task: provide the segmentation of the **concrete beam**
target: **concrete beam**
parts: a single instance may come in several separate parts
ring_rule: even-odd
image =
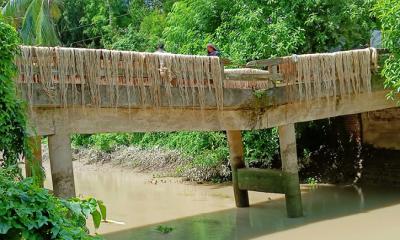
[[[68,198],[75,197],[75,188],[73,168],[72,158],[71,141],[69,133],[65,131],[58,131],[57,133],[48,137],[49,154],[53,187],[54,194],[59,197],[64,198]]]
[[[238,170],[246,167],[244,160],[243,145],[242,140],[241,131],[227,131],[227,135],[230,152],[230,162],[232,170],[232,179],[235,198],[236,206],[239,207],[249,207],[249,199],[247,190],[239,189]]]
[[[396,107],[396,102],[387,100],[386,97],[387,91],[379,91],[345,98],[322,99],[308,103],[304,102],[298,102],[265,108],[253,109],[226,109],[222,110],[210,109],[169,109],[163,108],[157,109],[151,108],[139,109],[78,107],[57,108],[53,107],[47,108],[33,108],[29,117],[29,123],[35,131],[31,135],[48,135],[55,134],[56,126],[61,119],[66,119],[61,125],[71,133],[80,133],[84,134],[114,132],[145,132],[168,131],[200,131],[241,130],[264,129],[298,122],[302,122],[333,117]]]
[[[247,168],[245,169],[239,169],[238,172],[239,189],[246,190],[262,192],[271,193],[280,193],[285,194],[286,190],[283,185],[285,181],[285,175],[282,171],[278,170],[270,169],[265,169]]]
[[[285,190],[286,205],[288,217],[293,218],[299,217],[303,216],[302,204],[300,187],[298,173],[298,164],[296,144],[295,128],[293,123],[288,125],[280,126],[279,131],[280,149],[282,165],[282,170],[287,176],[284,183],[286,191]]]

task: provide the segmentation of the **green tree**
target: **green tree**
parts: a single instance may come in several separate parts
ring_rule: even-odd
[[[164,31],[164,37],[167,46],[171,52],[189,54],[205,54],[205,44],[214,40],[214,36],[216,31],[222,22],[222,17],[226,9],[232,7],[230,1],[224,0],[183,0],[175,3],[167,18],[167,26]]]
[[[164,42],[163,36],[163,32],[166,26],[166,18],[168,13],[172,7],[173,3],[177,0],[160,1],[160,0],[151,1],[137,0],[133,0],[130,4],[130,9],[129,11],[132,19],[127,30],[114,37],[112,43],[109,47],[113,49],[143,51],[154,51],[158,43]]]
[[[282,10],[272,4],[264,6],[256,1],[246,4],[242,1],[237,1],[231,8],[225,10],[223,17],[223,22],[220,27],[216,30],[215,40],[222,49],[231,58],[237,63],[243,63],[253,59],[268,58],[272,56],[277,56],[288,55],[297,51],[299,47],[305,45],[305,31],[301,27],[294,24],[295,16],[289,13],[279,14]]]
[[[17,164],[17,161],[20,155],[25,155],[26,151],[26,138],[27,134],[25,130],[26,122],[25,114],[23,104],[18,98],[16,92],[14,78],[16,75],[16,67],[14,64],[14,59],[15,55],[18,51],[19,39],[15,30],[9,25],[0,20],[0,103],[0,151],[2,154],[2,159],[0,156],[0,167],[9,167]]]
[[[61,11],[60,7],[63,1],[59,0],[9,0],[6,5],[2,8],[2,12],[5,18],[10,23],[19,30],[21,36],[24,44],[54,46],[59,44],[59,40],[55,25],[61,16]]]
[[[79,32],[82,32],[84,38],[78,44],[91,47],[100,48],[110,46],[115,36],[117,36],[127,28],[132,19],[131,15],[129,12],[129,3],[118,0],[107,0],[103,1],[93,0],[82,1],[83,16],[76,16],[79,20],[79,26],[67,26],[68,29],[63,30],[68,31],[72,28]],[[68,9],[65,9],[66,14],[76,11],[74,5],[70,5]],[[75,0],[73,1],[80,2]]]
[[[249,60],[299,53],[322,52],[359,47],[365,45],[369,42],[369,33],[375,21],[369,17],[369,8],[375,1],[349,0],[330,1],[312,0],[295,0],[275,1],[255,0],[251,1],[241,0],[228,1],[224,0],[183,0],[175,3],[167,18],[167,26],[163,34],[164,39],[173,52],[195,54],[204,53],[204,47],[207,42],[215,42],[221,49],[224,56],[231,58],[235,63],[242,64]]]
[[[73,47],[85,47],[83,40],[88,37],[84,33],[84,28],[91,27],[81,24],[81,19],[85,13],[84,5],[85,7],[85,0],[68,0],[63,2],[62,17],[60,20],[58,25],[58,29],[60,33],[60,40],[64,46]]]
[[[374,9],[375,14],[381,22],[381,26],[383,35],[383,43],[384,47],[390,50],[391,54],[389,58],[385,63],[383,74],[386,77],[385,86],[392,89],[389,98],[393,99],[397,99],[400,95],[400,2],[396,0],[379,0],[376,5]]]

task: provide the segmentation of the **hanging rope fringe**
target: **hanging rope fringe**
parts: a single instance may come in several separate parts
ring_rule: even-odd
[[[274,87],[274,82],[270,81],[224,81],[224,88],[228,88],[247,89],[268,89]],[[239,69],[225,69],[225,74],[249,74],[257,76],[258,74],[262,75],[269,72],[263,70],[246,68],[243,68]]]
[[[354,94],[358,94],[367,92],[371,92],[371,71],[377,69],[378,65],[378,55],[376,49],[367,49],[318,54],[295,55],[290,57],[283,58],[282,62],[279,66],[280,70],[284,78],[283,85],[290,86],[291,92],[297,90],[300,100],[308,101],[325,97],[348,96]]]
[[[33,93],[32,87],[34,83],[39,83],[49,98],[59,103],[63,106],[72,105],[90,105],[98,107],[102,106],[106,103],[111,106],[119,106],[121,91],[127,96],[129,108],[135,102],[138,107],[167,107],[172,105],[173,99],[172,87],[179,89],[179,95],[184,105],[198,105],[202,108],[205,108],[207,91],[215,97],[217,109],[223,109],[223,82],[221,65],[218,57],[210,57],[145,53],[103,50],[65,48],[35,47],[21,46],[22,55],[16,61],[20,71],[19,82],[29,85],[27,93],[29,101],[32,101]]]
[[[257,69],[228,69],[224,71],[234,75],[243,74],[249,76],[255,75],[277,74],[279,81],[240,81],[224,81],[223,77],[224,73],[219,58],[211,57],[119,51],[86,49],[38,47],[21,46],[21,56],[15,59],[20,72],[18,82],[27,85],[26,92],[28,100],[32,103],[33,95],[33,85],[40,85],[42,89],[49,98],[65,107],[69,105],[90,106],[98,107],[103,106],[116,107],[121,105],[121,93],[127,98],[127,107],[158,108],[162,107],[199,106],[202,110],[205,106],[223,109],[223,88],[254,89],[267,89],[282,85],[287,87],[288,101],[308,101],[339,96],[344,97],[371,91],[371,71],[375,71],[378,66],[378,55],[376,49],[364,49],[331,53],[296,55],[289,57],[284,57],[280,63],[274,66],[271,72]],[[210,106],[206,96],[214,97],[215,106]]]

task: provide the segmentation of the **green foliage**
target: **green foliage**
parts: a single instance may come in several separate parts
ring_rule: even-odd
[[[123,50],[140,51],[144,51],[149,47],[146,43],[145,36],[138,31],[137,29],[133,28],[130,26],[127,31],[123,36],[123,37],[118,39],[114,42],[111,44],[110,48],[118,50]]]
[[[304,44],[305,38],[303,29],[296,25],[292,24],[293,18],[292,14],[285,13],[282,18],[277,9],[270,5],[260,5],[257,1],[253,1],[249,4],[246,4],[242,1],[236,1],[233,7],[225,10],[223,22],[216,32],[216,41],[223,50],[231,58],[237,63],[243,63],[253,59],[268,58],[272,56],[283,55],[287,55],[295,52],[298,48]]]
[[[129,8],[128,1],[112,0],[96,1],[98,0],[69,0],[64,2],[62,17],[59,26],[61,36],[61,40],[65,46],[82,47],[103,48],[106,46],[110,46],[119,34],[125,31],[129,24],[134,21],[134,17],[129,12]]]
[[[75,216],[74,222],[81,222],[82,226],[86,226],[86,220],[91,215],[95,229],[99,228],[102,220],[105,221],[107,220],[107,212],[106,207],[101,200],[97,200],[93,198],[81,199],[77,198],[73,198],[68,201],[64,201],[63,203]]]
[[[114,49],[152,52],[155,50],[158,43],[163,42],[162,35],[164,29],[166,25],[166,15],[163,9],[163,4],[159,1],[152,1],[146,2],[139,0],[133,0],[130,5],[130,12],[132,16],[132,20],[127,30],[123,33],[115,37],[114,38],[110,48]]]
[[[0,152],[3,152],[2,160],[0,156],[0,167],[9,167],[16,164],[18,158],[21,154],[26,155],[27,144],[26,139],[27,134],[25,130],[26,123],[26,119],[22,102],[17,97],[14,81],[14,78],[16,74],[16,67],[14,64],[14,59],[15,55],[18,51],[19,40],[14,29],[0,20],[0,100]]]
[[[173,231],[175,229],[173,228],[168,226],[160,225],[158,227],[157,225],[156,231],[161,232],[159,233],[167,234]]]
[[[273,159],[275,159],[278,154],[279,150],[279,139],[277,129],[273,127],[273,129],[260,130],[250,131],[246,131],[243,133],[243,137],[245,152],[246,161],[250,167],[270,167]]]
[[[166,44],[171,52],[189,54],[205,54],[205,47],[208,42],[212,42],[213,36],[223,20],[221,19],[224,8],[232,6],[225,0],[187,0],[185,1],[179,1],[174,4],[172,11],[168,14],[167,21],[167,26],[164,32],[164,36]]]
[[[166,17],[162,12],[158,11],[154,11],[148,15],[144,17],[141,23],[139,33],[145,36],[146,42],[147,42],[147,46],[151,47],[151,49],[147,49],[147,51],[154,51],[154,50],[156,46],[159,42],[163,42],[162,38],[162,34],[164,29],[166,26]]]
[[[182,167],[191,167],[203,169],[217,168],[223,164],[228,165],[229,151],[226,138],[226,134],[222,132],[188,132],[166,133],[144,133],[122,134],[73,135],[73,144],[76,146],[83,146],[87,147],[92,146],[106,152],[110,152],[114,150],[119,146],[127,146],[132,145],[144,148],[150,148],[159,147],[176,150],[180,151],[193,159],[189,166],[179,166]],[[267,129],[269,130],[244,131],[243,136],[245,151],[245,158],[248,164],[253,167],[266,167],[271,166],[271,161],[278,155],[278,138],[276,129]],[[176,169],[178,171],[183,169]]]
[[[304,0],[267,1],[261,0],[248,1],[242,0],[229,1],[223,0],[184,0],[176,3],[167,18],[167,26],[163,34],[167,45],[172,52],[196,54],[203,53],[205,44],[209,42],[214,42],[221,48],[225,56],[229,57],[236,63],[243,63],[250,60],[297,53],[328,51],[335,49],[345,49],[362,46],[368,43],[370,30],[374,24],[373,20],[369,16],[369,9],[375,1],[343,0],[336,1]]]
[[[384,67],[383,74],[386,78],[385,84],[387,88],[391,88],[392,90],[391,95],[390,93],[389,98],[394,99],[398,98],[400,94],[400,14],[400,2],[396,0],[379,0],[375,6],[374,11],[376,16],[378,17],[382,24],[381,26],[383,35],[383,43],[384,47],[390,50],[391,56],[387,60]]]
[[[70,201],[61,200],[55,197],[45,189],[37,187],[30,178],[20,181],[16,181],[8,170],[0,169],[0,239],[24,239],[28,240],[43,239],[61,239],[80,240],[99,239],[98,237],[89,236],[86,226],[86,219],[92,214],[96,227],[100,222],[99,218],[105,217],[105,209],[102,203],[93,199],[82,200],[74,199]]]
[[[222,50],[223,56],[231,59],[238,65],[250,60],[297,53],[319,52],[358,47],[368,44],[369,34],[374,25],[374,21],[369,15],[369,10],[376,0],[346,0],[332,1],[310,0],[295,0],[275,1],[255,0],[251,1],[241,0],[165,0],[133,0],[129,1],[109,0],[102,1],[92,0],[69,0],[64,2],[63,17],[60,23],[60,30],[63,43],[69,46],[94,47],[104,47],[123,50],[148,51],[154,51],[158,42],[165,42],[167,51],[176,53],[193,54],[205,54],[205,45],[209,42],[213,42]]]
[[[364,46],[369,43],[370,31],[374,28],[375,24],[374,20],[370,16],[370,10],[376,0],[340,0],[332,1],[310,0],[291,0],[289,1],[274,1],[278,3],[277,7],[281,9],[281,15],[286,14],[293,17],[292,25],[300,27],[304,32],[306,41],[301,47],[300,52],[324,52],[339,49],[350,49]]]
[[[9,0],[6,5],[2,8],[2,12],[8,21],[10,23],[19,30],[24,43],[30,45],[39,45],[54,46],[59,44],[59,40],[55,25],[59,20],[61,16],[61,11],[60,7],[62,3],[61,0],[55,0],[51,1],[45,0]]]
[[[306,184],[310,185],[311,187],[315,187],[319,184],[319,180],[315,177],[310,177],[305,180]]]
[[[84,33],[84,27],[90,27],[81,24],[81,19],[85,14],[84,10],[84,6],[85,0],[67,0],[69,1],[64,1],[63,6],[62,17],[58,25],[58,29],[60,33],[60,38],[64,46],[83,46],[84,42],[83,39],[88,38]]]

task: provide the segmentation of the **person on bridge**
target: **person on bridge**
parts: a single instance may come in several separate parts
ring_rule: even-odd
[[[165,47],[164,43],[159,43],[157,46],[157,48],[155,52],[156,53],[166,53]]]
[[[207,50],[208,56],[215,56],[219,57],[220,55],[220,53],[218,49],[213,44],[209,43],[207,46]]]

